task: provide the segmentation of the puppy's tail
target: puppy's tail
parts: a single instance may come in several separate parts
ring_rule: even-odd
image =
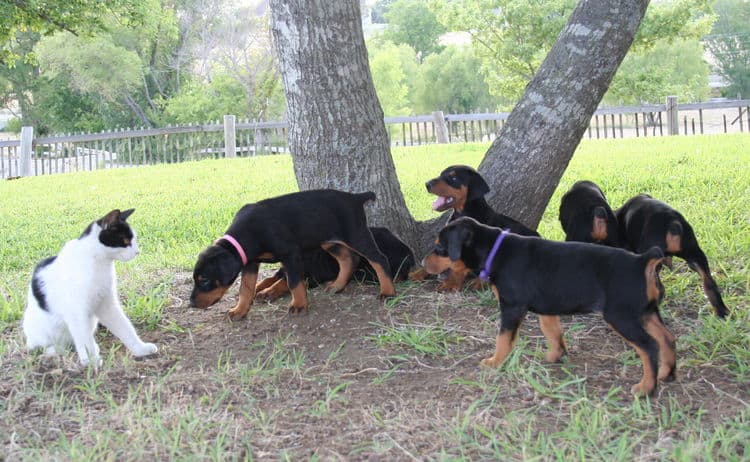
[[[661,259],[665,257],[663,250],[659,246],[654,246],[645,252],[641,254],[641,258],[645,260],[650,261],[656,259]]]
[[[363,204],[364,204],[371,201],[375,201],[376,199],[376,195],[373,191],[368,191],[366,192],[354,194],[359,201]]]
[[[602,206],[598,206],[594,208],[594,216],[592,224],[592,228],[591,237],[595,242],[599,242],[606,241],[608,237],[607,220],[607,214],[605,208]]]
[[[605,219],[605,221],[607,217],[606,210],[603,206],[596,206],[594,209],[594,217],[600,219]]]
[[[664,259],[664,253],[660,247],[654,246],[644,253],[640,255],[640,259],[645,262],[645,268],[644,272],[646,283],[646,295],[649,302],[657,304],[662,300],[664,293],[664,288],[659,277],[659,268]]]
[[[667,233],[665,237],[666,245],[666,251],[670,253],[677,253],[681,251],[682,247],[683,226],[678,220],[674,220],[668,225]]]

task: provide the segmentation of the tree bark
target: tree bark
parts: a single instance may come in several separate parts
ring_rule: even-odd
[[[278,55],[287,102],[290,127],[289,142],[299,189],[332,188],[355,192],[371,190],[378,194],[376,204],[368,210],[369,223],[388,227],[411,246],[420,259],[446,218],[424,223],[417,223],[407,210],[395,171],[381,108],[374,89],[367,59],[358,0],[271,0],[272,31]],[[595,110],[632,42],[649,0],[581,0],[548,56],[542,64],[496,140],[489,149],[479,168],[491,187],[488,201],[496,209],[533,227],[537,224]]]
[[[649,2],[645,0],[580,0],[550,52],[527,87],[523,96],[511,113],[502,130],[487,152],[478,169],[492,187],[487,200],[496,210],[518,219],[531,227],[537,226],[559,181],[589,124],[592,116],[632,43]]]
[[[126,104],[131,110],[141,121],[146,127],[151,128],[154,126],[145,113],[135,100],[129,95],[125,94],[127,95],[123,95],[123,99]]]
[[[384,115],[375,91],[370,71],[361,22],[359,0],[271,0],[272,32],[280,63],[281,74],[286,96],[289,122],[289,144],[299,189],[332,188],[351,192],[374,191],[377,196],[376,203],[368,207],[368,220],[371,225],[386,226],[408,242],[415,238],[418,226],[407,209],[396,174],[384,121]]]

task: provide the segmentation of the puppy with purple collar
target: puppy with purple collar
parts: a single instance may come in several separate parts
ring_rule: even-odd
[[[528,311],[538,314],[542,330],[549,344],[546,361],[558,362],[566,351],[559,315],[595,312],[602,313],[604,320],[635,349],[643,364],[642,380],[632,387],[632,394],[649,395],[655,390],[657,380],[673,380],[676,371],[675,338],[663,325],[657,306],[663,296],[663,287],[658,277],[657,268],[665,256],[659,248],[655,247],[640,255],[620,249],[585,243],[552,241],[519,235],[481,224],[472,218],[460,218],[450,223],[440,231],[433,249],[423,261],[424,268],[431,274],[439,274],[459,261],[486,279],[499,303],[501,314],[494,355],[481,361],[483,366],[498,367],[512,351],[520,325]]]

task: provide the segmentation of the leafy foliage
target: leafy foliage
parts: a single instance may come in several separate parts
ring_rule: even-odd
[[[166,121],[173,123],[190,123],[221,120],[225,114],[244,114],[248,101],[244,90],[240,82],[225,74],[219,74],[209,82],[192,82],[183,86],[180,93],[169,99],[164,101],[164,116]]]
[[[414,79],[418,72],[418,66],[416,62],[416,54],[410,46],[405,44],[399,45],[387,41],[382,43],[372,44],[369,61],[374,85],[381,105],[386,116],[407,115],[411,112],[411,96]]]
[[[481,61],[474,56],[471,46],[462,47],[448,46],[441,51],[427,56],[420,64],[413,48],[405,44],[396,45],[380,36],[372,39],[367,44],[370,57],[370,67],[377,93],[386,116],[405,115],[412,113],[424,114],[438,109],[451,113],[471,112],[480,108],[494,110],[499,106],[498,99],[490,94],[488,87],[480,71]]]
[[[549,51],[576,4],[576,0],[546,0],[531,3],[520,0],[484,0],[479,2],[468,0],[458,0],[450,2],[434,1],[439,20],[452,30],[466,30],[470,32],[477,54],[482,61],[484,74],[492,93],[503,98],[509,106],[517,100]],[[669,43],[678,39],[698,39],[710,29],[713,19],[708,0],[671,0],[652,4],[649,8],[639,30],[631,53],[641,53],[655,47],[657,43]],[[619,82],[620,94],[637,95],[642,86],[642,77],[647,77],[647,86],[650,91],[660,78],[633,65],[634,75],[623,76],[620,72]],[[689,76],[697,82],[703,74],[703,70],[696,76]],[[665,78],[672,80],[674,76],[670,75]],[[691,99],[685,95],[679,95],[686,99]]]
[[[208,4],[201,1],[131,0],[133,9],[138,8],[137,23],[134,16],[114,15],[95,16],[97,22],[82,33],[67,32],[68,27],[48,27],[43,32],[16,32],[4,47],[18,59],[0,67],[0,104],[17,108],[23,125],[33,125],[38,133],[100,130],[115,126],[151,126],[184,121],[193,122],[202,117],[217,118],[228,111],[241,117],[278,118],[284,113],[285,105],[268,32],[268,17],[258,14],[253,7],[231,5],[226,1]]]
[[[117,45],[103,35],[92,38],[80,38],[68,33],[61,33],[43,40],[36,48],[42,70],[48,78],[55,79],[64,76],[68,78],[72,89],[83,94],[94,95],[108,102],[116,101],[135,90],[143,80],[143,72],[138,54]]]
[[[97,0],[48,0],[44,1],[28,0],[0,0],[0,35],[0,43],[5,43],[11,41],[19,31],[34,31],[44,34],[50,34],[56,31],[64,30],[84,35],[88,35],[105,29],[107,22],[114,18],[120,21],[137,23],[141,21],[146,12],[147,3],[140,0],[112,0],[105,2]],[[13,62],[19,57],[7,47],[3,47],[0,51],[0,63]]]
[[[441,47],[438,42],[439,37],[445,32],[445,27],[438,21],[434,12],[430,9],[426,0],[397,0],[389,4],[387,11],[384,15],[388,22],[388,27],[385,32],[385,38],[397,44],[406,44],[412,47],[420,56],[424,57],[432,53],[440,51]]]
[[[521,0],[460,0],[452,2],[436,2],[435,6],[441,21],[451,30],[466,30],[471,34],[477,55],[481,59],[483,72],[493,94],[514,102],[521,94],[527,83],[532,77],[553,44],[576,4],[576,0],[546,0],[538,2],[529,2]]]
[[[448,46],[441,52],[430,55],[424,61],[421,67],[421,78],[417,80],[417,89],[414,101],[414,109],[419,113],[425,113],[438,109],[451,113],[466,113],[481,109],[495,110],[498,106],[498,99],[490,95],[489,88],[480,72],[481,62],[472,52],[470,47],[465,49],[452,46]]]
[[[750,3],[743,0],[717,0],[714,9],[718,17],[710,35],[705,38],[705,45],[715,59],[716,68],[722,77],[729,83],[729,87],[724,91],[727,96],[734,97],[739,94],[744,98],[750,98]]]
[[[707,84],[709,69],[703,58],[703,48],[697,39],[676,41],[670,44],[659,42],[649,49],[637,54],[628,55],[621,65],[603,101],[610,105],[627,104],[652,103],[663,102],[666,95],[679,95],[680,102],[691,102],[705,100],[709,95],[709,88]]]

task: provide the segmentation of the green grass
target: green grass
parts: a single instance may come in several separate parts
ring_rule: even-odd
[[[462,340],[461,336],[452,332],[450,328],[443,326],[422,325],[414,324],[407,319],[407,323],[389,326],[385,325],[377,326],[379,332],[372,337],[378,347],[394,347],[403,348],[430,357],[440,357],[447,356],[450,352],[451,345],[459,344]]]
[[[198,353],[202,325],[183,326],[167,312],[177,271],[190,271],[198,252],[225,229],[237,209],[244,203],[296,190],[291,161],[285,156],[222,160],[33,178],[0,183],[0,445],[24,460],[199,460],[300,459],[296,439],[310,429],[343,427],[331,437],[338,441],[349,431],[361,436],[357,443],[330,453],[324,435],[308,453],[324,460],[369,457],[446,460],[743,460],[750,454],[750,390],[750,138],[750,134],[625,140],[583,141],[560,183],[538,229],[546,238],[563,239],[556,212],[561,196],[576,179],[591,179],[601,185],[613,207],[644,191],[677,207],[693,225],[732,314],[727,321],[714,318],[700,288],[700,279],[680,262],[662,275],[667,294],[661,310],[670,328],[678,329],[678,381],[655,399],[633,399],[612,381],[630,384],[640,371],[639,359],[629,350],[615,349],[602,380],[589,372],[583,344],[597,323],[578,318],[567,325],[565,336],[577,360],[553,366],[543,362],[544,341],[524,334],[511,355],[499,370],[479,370],[474,365],[492,349],[496,311],[491,293],[443,295],[429,293],[416,283],[399,285],[399,298],[385,305],[350,308],[375,310],[374,317],[358,337],[326,339],[322,329],[314,348],[299,345],[303,327],[320,321],[313,312],[304,322],[292,318],[267,323],[272,329],[258,332],[254,323],[221,324],[212,335],[246,338],[246,351],[223,351],[213,363],[203,364],[188,353],[160,350],[160,360],[135,361],[119,344],[103,348],[104,365],[98,374],[56,366],[40,367],[38,358],[24,355],[18,326],[30,273],[37,260],[57,252],[65,241],[78,236],[88,223],[113,208],[137,208],[131,220],[143,251],[134,261],[117,265],[124,307],[139,329],[167,345],[170,336],[194,337]],[[408,207],[417,219],[434,218],[423,182],[450,164],[478,165],[487,147],[486,143],[397,149],[394,158]],[[425,370],[436,371],[436,382],[412,387],[405,378]],[[379,357],[341,368],[354,347]],[[619,343],[602,327],[596,338],[603,350]],[[457,327],[450,324],[449,314],[456,314],[467,322]],[[273,306],[256,315],[276,317]],[[277,449],[258,454],[257,447]]]
[[[131,221],[139,234],[142,253],[133,263],[120,265],[120,271],[133,276],[146,274],[162,283],[170,281],[160,275],[174,268],[189,269],[199,251],[226,228],[237,209],[245,203],[296,190],[290,157],[286,156],[268,156],[249,159],[217,160],[31,178],[0,183],[0,234],[4,241],[0,251],[0,292],[4,321],[14,321],[21,311],[29,272],[37,261],[58,251],[64,242],[78,236],[89,222],[113,208],[136,208]],[[699,240],[714,257],[716,269],[722,271],[724,266],[746,263],[750,239],[747,198],[750,194],[747,135],[716,136],[592,141],[584,140],[564,176],[539,227],[540,234],[558,240],[563,236],[556,218],[560,195],[575,181],[582,178],[594,179],[599,183],[611,203],[617,205],[638,192],[648,192],[680,209],[697,231]],[[477,166],[486,149],[487,144],[463,144],[395,149],[393,155],[408,207],[418,220],[437,216],[430,208],[431,198],[423,188],[424,180],[437,174],[445,165],[461,163]],[[737,277],[728,282],[734,287],[747,288],[747,278]]]

